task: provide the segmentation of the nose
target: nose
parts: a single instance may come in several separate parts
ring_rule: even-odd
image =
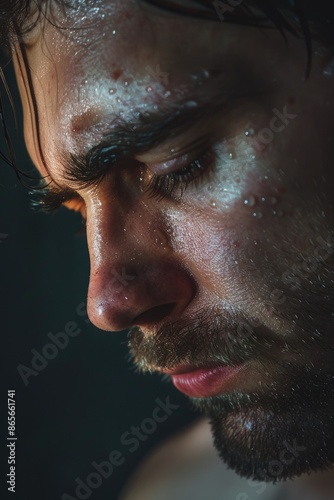
[[[141,259],[135,267],[126,265],[125,261],[112,261],[108,259],[104,266],[95,271],[91,277],[88,295],[88,315],[93,324],[104,331],[116,331],[125,329],[135,325],[143,327],[151,327],[167,319],[181,315],[191,300],[193,293],[192,284],[186,273],[172,262],[167,261],[157,255],[156,259]]]
[[[100,329],[107,331],[117,331],[126,329],[132,326],[137,326],[149,328],[164,321],[179,317],[188,306],[196,292],[196,286],[191,274],[180,261],[164,237],[161,230],[157,231],[156,224],[151,222],[147,214],[141,217],[136,213],[136,222],[127,221],[126,228],[122,223],[111,224],[111,212],[104,217],[99,212],[99,221],[90,224],[88,240],[91,268],[87,305],[88,315],[92,323]]]

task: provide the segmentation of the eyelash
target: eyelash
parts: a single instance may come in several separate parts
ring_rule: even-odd
[[[174,195],[176,190],[180,187],[180,198],[189,185],[194,184],[197,188],[204,180],[204,173],[212,174],[216,163],[216,153],[210,148],[203,153],[199,158],[193,161],[174,172],[159,176],[157,175],[153,175],[144,191],[149,195],[147,196],[156,198],[160,200]]]
[[[197,188],[204,180],[204,174],[212,174],[215,169],[217,159],[216,154],[212,148],[209,148],[197,159],[177,170],[164,175],[152,175],[150,180],[144,191],[149,197],[161,200],[167,197],[171,197],[179,187],[180,189],[180,198],[189,185],[194,184]],[[41,189],[38,194],[38,199],[36,199],[36,193],[29,193],[35,195],[35,199],[31,200],[34,208],[41,209],[45,212],[55,212],[59,207],[52,202],[48,200],[48,191],[46,186],[45,189]],[[86,220],[82,216],[82,226],[76,235],[81,235],[86,233]]]

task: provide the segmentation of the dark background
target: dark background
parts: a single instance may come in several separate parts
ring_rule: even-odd
[[[162,382],[158,376],[145,376],[136,374],[128,358],[126,333],[108,333],[97,330],[89,321],[81,307],[82,315],[77,314],[77,307],[85,302],[89,271],[89,264],[85,237],[76,235],[81,226],[80,218],[64,209],[51,216],[31,211],[27,188],[20,185],[13,171],[0,160],[0,233],[9,235],[0,239],[1,363],[4,368],[1,385],[1,460],[1,487],[0,498],[47,500],[60,499],[65,492],[75,498],[76,478],[86,479],[94,470],[92,463],[107,460],[110,452],[117,448],[125,459],[124,464],[115,468],[109,478],[89,495],[90,500],[114,500],[138,463],[154,446],[195,418],[186,399],[169,384]],[[132,453],[120,441],[121,435],[151,416],[159,397],[163,402],[169,394],[171,403],[181,405]],[[27,374],[26,386],[18,371],[19,364],[31,369],[32,348],[41,353],[46,344],[52,343],[47,334],[62,332],[69,321],[76,322],[81,331],[76,337],[70,338],[67,346],[34,375]],[[7,392],[10,388],[16,390],[16,495],[7,492],[8,454],[5,439],[7,435]],[[6,102],[6,117],[10,125],[19,167],[28,170],[32,168],[23,143],[20,105],[11,66],[5,69],[7,81],[14,97],[20,132],[16,138],[10,106]],[[3,134],[0,128],[1,151],[4,151]],[[0,89],[4,99],[4,87]]]

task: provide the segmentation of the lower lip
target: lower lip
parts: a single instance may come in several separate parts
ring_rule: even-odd
[[[176,374],[170,376],[174,385],[178,390],[191,397],[212,397],[233,390],[237,386],[240,379],[243,378],[241,373],[246,364],[235,366],[220,366],[209,369],[198,369],[188,373]]]

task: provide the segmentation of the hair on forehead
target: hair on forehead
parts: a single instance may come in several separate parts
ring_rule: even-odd
[[[334,0],[317,0],[316,6],[314,0],[242,0],[237,2],[231,0],[231,9],[225,9],[224,22],[252,25],[260,25],[264,21],[268,21],[282,31],[291,31],[300,36],[308,36],[308,32],[319,39],[325,45],[334,46]],[[36,22],[36,17],[33,25],[28,25],[27,20],[32,12],[36,12],[43,16],[43,11],[48,4],[55,4],[65,9],[69,7],[80,8],[80,4],[71,0],[0,0],[0,39],[2,44],[10,44],[13,35],[22,35],[31,29]],[[218,14],[219,6],[229,6],[229,0],[188,0],[186,8],[184,1],[174,0],[137,0],[138,5],[146,3],[163,9],[180,13],[184,12],[195,17],[205,17],[214,20],[219,20]],[[261,21],[257,13],[262,12]],[[77,3],[77,7],[73,5]]]
[[[73,0],[0,0],[0,38],[1,42],[0,49],[8,48],[18,35],[23,36],[33,28],[45,14],[47,7],[56,5],[64,10],[72,5]]]

